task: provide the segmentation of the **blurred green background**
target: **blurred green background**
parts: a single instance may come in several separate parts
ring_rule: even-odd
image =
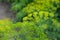
[[[11,19],[8,19],[0,20],[0,40],[60,40],[60,0],[0,0],[0,2],[4,3],[2,2],[4,2],[10,5],[11,6],[10,9],[12,11],[16,11],[16,15],[14,16],[16,16],[13,22],[11,21],[9,20]]]

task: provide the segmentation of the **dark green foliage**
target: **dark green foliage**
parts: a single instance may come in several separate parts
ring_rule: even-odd
[[[17,0],[13,2],[12,5],[11,10],[14,11],[18,11],[16,15],[16,19],[17,23],[19,20],[21,22],[22,21],[24,16],[26,16],[26,13],[22,12],[21,12],[23,8],[31,2],[34,0]]]
[[[58,7],[55,13],[56,20],[57,19],[60,23],[60,7]]]
[[[23,16],[24,18],[27,14],[23,12],[21,12],[21,11],[17,13],[16,16],[16,21],[19,22],[23,22]]]

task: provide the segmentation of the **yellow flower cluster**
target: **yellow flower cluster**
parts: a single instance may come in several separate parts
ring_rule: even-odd
[[[39,17],[39,21],[42,18],[45,20],[49,19],[51,17],[51,18],[54,17],[54,13],[56,11],[57,7],[54,7],[54,5],[56,5],[59,2],[59,0],[33,0],[33,2],[29,4],[25,8],[24,7],[22,11],[28,14],[28,16],[26,17],[31,18],[32,14],[34,18],[33,19],[36,20],[37,19],[38,20]],[[56,4],[54,4],[55,2]],[[23,18],[26,19],[26,18]],[[30,16],[30,17],[29,17]],[[32,19],[31,20],[32,20]]]

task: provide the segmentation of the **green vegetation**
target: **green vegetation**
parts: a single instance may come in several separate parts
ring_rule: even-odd
[[[60,11],[60,0],[11,0],[13,1],[9,0],[3,1],[1,0],[1,2],[5,2],[11,4],[11,11],[16,11],[16,19],[13,21],[16,21],[16,23],[14,23],[8,19],[2,20],[0,20],[0,40],[60,40],[60,13],[59,15]]]

